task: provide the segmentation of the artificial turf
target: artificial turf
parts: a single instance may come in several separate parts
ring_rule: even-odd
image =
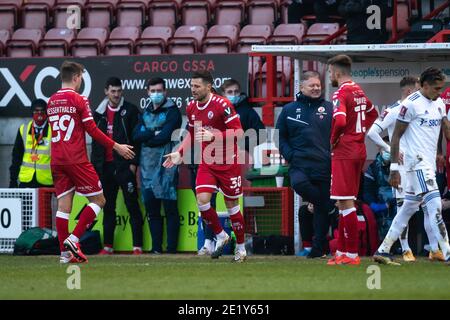
[[[231,256],[223,256],[218,260],[186,254],[157,256],[145,254],[141,256],[118,255],[108,256],[89,256],[89,263],[80,265],[80,289],[68,290],[67,281],[72,274],[67,273],[68,265],[60,265],[58,256],[22,256],[0,255],[0,299],[208,299],[232,300],[245,299],[422,299],[450,299],[450,266],[443,263],[431,262],[421,257],[417,262],[395,266],[380,266],[381,289],[368,289],[367,282],[372,273],[367,272],[368,266],[377,265],[368,258],[363,258],[360,266],[326,266],[326,260],[318,259],[311,260],[292,256],[250,256],[246,262],[241,264],[230,263]]]

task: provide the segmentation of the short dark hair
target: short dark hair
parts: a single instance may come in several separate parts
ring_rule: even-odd
[[[405,88],[403,87],[412,86],[410,87],[417,85],[415,84],[419,82],[419,79],[416,77],[410,76],[406,76],[402,78],[400,82],[400,88]]]
[[[149,79],[147,83],[147,90],[148,90],[150,86],[159,85],[157,84],[162,84],[163,86],[163,90],[167,90],[166,89],[165,81],[161,78],[159,77],[156,77]]]
[[[425,82],[426,82],[431,85],[435,83],[437,81],[445,81],[445,76],[442,71],[438,69],[433,67],[430,67],[423,71],[420,77],[420,85],[423,86]]]
[[[122,87],[122,83],[120,79],[116,77],[112,77],[108,78],[105,84],[105,89],[107,89],[110,87],[108,86],[118,87]]]
[[[226,88],[231,87],[229,86],[237,85],[240,91],[241,87],[240,84],[237,80],[233,79],[228,79],[224,81],[221,87],[222,92],[224,92]]]
[[[337,55],[331,58],[327,61],[327,64],[339,68],[339,69],[347,74],[350,74],[351,72],[352,59],[349,56],[341,54],[342,55]]]
[[[214,81],[212,76],[211,73],[205,70],[201,70],[201,71],[194,72],[193,76],[192,74],[192,79],[202,79],[203,82],[209,84],[213,85],[213,83]]]
[[[319,78],[320,80],[320,74],[316,71],[306,71],[302,73],[301,81],[306,81],[310,79],[311,78]]]
[[[45,110],[47,109],[47,103],[42,99],[36,99],[32,101],[31,106],[31,111],[33,111],[38,107],[39,107]]]
[[[76,62],[70,61],[64,61],[60,69],[60,75],[63,83],[64,82],[71,82],[73,77],[76,75],[79,75],[83,73],[85,69],[83,65]]]

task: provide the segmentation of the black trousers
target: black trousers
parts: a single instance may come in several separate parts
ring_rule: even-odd
[[[330,225],[330,221],[329,214],[334,208],[333,202],[330,199],[330,180],[312,179],[306,174],[304,170],[295,168],[290,168],[289,173],[292,187],[304,200],[314,204],[313,225],[314,229],[313,248],[322,252],[326,246],[326,238]]]
[[[176,200],[157,199],[154,194],[151,188],[148,189],[143,189],[142,193],[147,214],[152,240],[152,247],[151,251],[162,253],[163,231],[163,218],[161,215],[161,205],[163,205],[167,222],[167,253],[176,253],[179,235],[180,219]]]
[[[133,246],[142,247],[142,232],[143,220],[138,201],[138,195],[136,181],[136,177],[128,168],[120,170],[116,170],[116,167],[113,162],[105,162],[101,179],[102,184],[106,201],[104,209],[103,225],[104,227],[104,244],[113,245],[114,236],[114,232],[116,225],[116,203],[119,187],[122,189],[125,204],[130,216],[130,221],[132,230],[133,242]]]

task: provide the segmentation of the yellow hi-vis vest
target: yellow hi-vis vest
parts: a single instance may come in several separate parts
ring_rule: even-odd
[[[33,122],[31,120],[26,127],[26,131],[24,132],[25,123],[20,126],[20,133],[22,137],[24,145],[24,153],[22,163],[19,174],[19,181],[25,183],[31,181],[35,172],[36,172],[36,178],[38,183],[44,185],[53,185],[52,175],[50,165],[50,152],[52,131],[50,127],[48,127],[47,134],[43,139],[43,143],[37,145],[35,151],[39,158],[37,161],[32,161],[32,148],[33,140],[31,135],[35,133],[30,131]]]

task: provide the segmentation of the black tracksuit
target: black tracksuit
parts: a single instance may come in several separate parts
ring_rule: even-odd
[[[313,249],[323,252],[326,236],[329,226],[328,214],[333,208],[330,196],[331,163],[330,142],[331,127],[333,107],[331,103],[321,98],[315,99],[299,94],[296,101],[285,105],[278,119],[276,127],[279,131],[279,139],[278,146],[281,154],[290,164],[289,172],[292,188],[305,200],[314,204],[314,234]]]
[[[139,206],[136,180],[136,176],[130,169],[131,164],[138,166],[139,162],[139,144],[134,143],[132,139],[132,132],[137,123],[139,111],[136,106],[122,100],[120,104],[120,108],[115,114],[113,122],[113,139],[116,143],[133,145],[136,156],[131,160],[126,160],[113,151],[113,162],[105,162],[105,148],[93,139],[92,146],[91,161],[99,175],[104,191],[106,202],[104,209],[103,225],[104,227],[104,243],[108,245],[113,245],[114,236],[114,232],[116,224],[116,202],[119,186],[122,190],[125,204],[130,215],[130,219],[133,237],[133,245],[137,247],[142,247],[142,232],[143,220],[141,211]],[[94,119],[99,129],[106,134],[107,130],[107,100],[105,99],[96,110],[94,114]]]

